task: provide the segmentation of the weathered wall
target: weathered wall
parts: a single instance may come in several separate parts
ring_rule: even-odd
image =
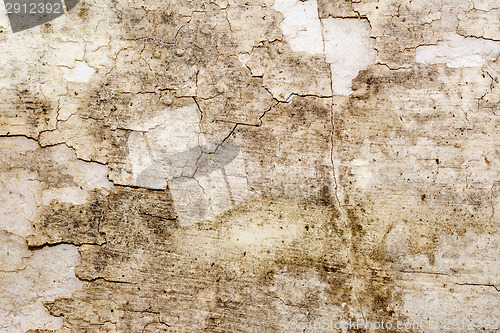
[[[64,16],[29,30],[12,34],[6,13],[0,15],[0,198],[0,332],[293,332],[297,331],[371,332],[384,321],[383,331],[414,332],[450,331],[455,332],[496,331],[500,314],[499,228],[500,224],[500,4],[487,0],[169,0],[82,1]]]

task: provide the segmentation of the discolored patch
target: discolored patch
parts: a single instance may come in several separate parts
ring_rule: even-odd
[[[496,48],[494,29],[495,6],[486,1],[321,1],[215,0],[80,2],[66,16],[20,34],[0,33],[2,44],[0,87],[0,135],[0,163],[1,198],[5,204],[0,216],[1,256],[0,278],[7,298],[0,320],[0,328],[16,322],[20,331],[53,328],[58,332],[279,332],[315,330],[307,327],[326,319],[334,323],[364,322],[419,323],[424,326],[391,331],[426,332],[434,321],[461,319],[467,324],[498,315],[499,173],[498,63]],[[369,332],[374,330],[359,324],[343,331]],[[22,326],[43,312],[38,326]]]
[[[350,258],[349,239],[350,231],[345,229],[336,209],[328,204],[309,203],[283,198],[271,199],[263,197],[249,200],[211,221],[184,228],[177,226],[171,210],[157,209],[167,193],[157,192],[153,195],[142,190],[123,189],[108,196],[108,217],[100,225],[106,236],[106,246],[86,245],[81,247],[82,263],[76,271],[80,278],[91,281],[84,291],[69,299],[60,299],[46,305],[53,315],[63,316],[66,323],[74,323],[74,328],[98,327],[99,322],[89,321],[79,309],[90,306],[98,312],[102,321],[116,321],[120,330],[131,329],[149,314],[172,327],[187,327],[194,330],[208,329],[227,330],[283,330],[291,313],[301,316],[307,312],[319,314],[320,309],[338,313],[338,320],[355,317],[357,297],[363,299],[362,312],[374,318],[391,318],[393,302],[396,298],[391,275],[373,270],[373,262],[377,268],[385,267],[384,258],[367,262],[356,256]],[[300,288],[288,290],[283,284],[305,284]],[[257,319],[264,315],[269,319],[265,323]],[[78,206],[68,211],[74,211],[78,217]]]

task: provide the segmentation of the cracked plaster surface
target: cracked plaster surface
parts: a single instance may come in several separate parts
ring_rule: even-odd
[[[0,332],[265,332],[314,331],[313,323],[323,320],[414,323],[402,332],[431,332],[430,324],[458,320],[463,326],[455,332],[494,331],[484,320],[499,318],[499,234],[500,216],[499,7],[487,0],[323,0],[105,1],[82,0],[73,11],[41,26],[13,35],[4,11],[0,13],[0,180],[2,204],[0,211]],[[358,331],[375,331],[362,326]]]

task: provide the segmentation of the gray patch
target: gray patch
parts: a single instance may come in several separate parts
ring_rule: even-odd
[[[64,8],[61,0],[5,0],[4,2],[11,26],[12,30],[14,33],[29,29],[43,24],[53,20],[56,18],[65,14]],[[69,0],[65,2],[67,7],[68,11],[75,7],[79,0]]]
[[[65,0],[65,3],[67,11],[70,11],[78,4],[79,0]]]
[[[205,146],[197,147],[190,149],[180,153],[165,157],[161,162],[157,162],[150,166],[138,175],[136,182],[138,186],[150,189],[166,189],[166,179],[170,180],[184,177],[189,178],[193,178],[198,175],[206,175],[223,168],[232,162],[240,154],[240,147],[232,143],[225,142],[220,144],[214,143],[210,143]]]

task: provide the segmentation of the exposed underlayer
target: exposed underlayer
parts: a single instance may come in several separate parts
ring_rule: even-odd
[[[12,34],[6,12],[0,15],[0,271],[0,332],[328,332],[434,332],[497,332],[500,318],[500,107],[500,6],[489,0],[190,0],[142,0],[98,1],[84,0],[66,14],[44,25]]]

